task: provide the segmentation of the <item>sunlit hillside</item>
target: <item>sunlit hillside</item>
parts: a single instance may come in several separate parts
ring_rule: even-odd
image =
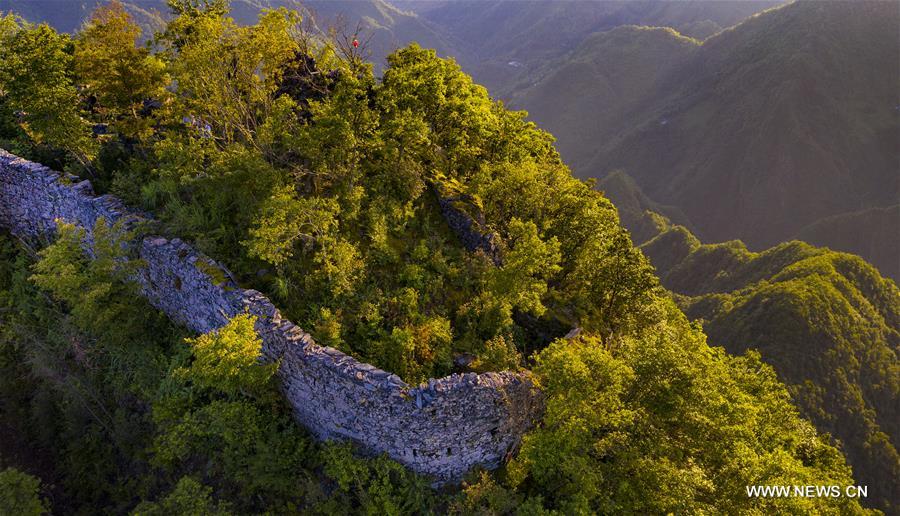
[[[900,4],[872,2],[593,2],[447,1],[144,0],[75,2],[0,0],[0,516],[56,514],[211,515],[253,514],[526,515],[713,514],[895,514],[900,490],[900,291],[891,276],[898,261],[900,125]]]
[[[674,292],[689,318],[701,320],[712,344],[724,346],[731,353],[742,353],[751,348],[760,351],[763,360],[773,365],[808,418],[839,440],[860,480],[885,494],[900,490],[900,456],[897,452],[900,416],[898,412],[900,368],[896,357],[900,349],[900,291],[893,281],[882,278],[875,269],[856,256],[815,248],[801,242],[785,243],[760,253],[751,253],[739,242],[703,246],[685,228],[675,225],[641,247],[656,267],[664,286]],[[883,507],[891,507],[891,496],[882,496],[877,502]]]

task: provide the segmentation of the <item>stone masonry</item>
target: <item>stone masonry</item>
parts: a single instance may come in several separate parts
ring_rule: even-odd
[[[233,315],[248,312],[257,316],[256,328],[263,341],[263,353],[268,360],[280,360],[279,374],[283,391],[294,410],[297,420],[321,439],[351,439],[369,454],[385,453],[415,471],[433,477],[437,483],[455,481],[474,466],[497,467],[517,447],[523,433],[531,427],[542,412],[542,396],[525,373],[455,374],[414,386],[404,383],[399,377],[359,361],[335,349],[317,345],[308,334],[285,318],[262,293],[240,288],[223,267],[177,238],[147,237],[140,243],[139,253],[146,266],[139,279],[143,293],[155,307],[193,331],[204,333],[222,327]],[[146,219],[126,208],[116,197],[95,195],[90,184],[0,150],[0,224],[24,239],[51,236],[57,219],[76,224],[90,231],[102,216],[109,224],[122,220],[127,224]]]

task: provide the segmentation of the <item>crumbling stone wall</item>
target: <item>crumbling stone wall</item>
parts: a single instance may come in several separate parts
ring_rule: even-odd
[[[235,315],[246,311],[257,316],[256,328],[264,342],[264,355],[271,360],[282,360],[279,371],[283,392],[294,409],[297,420],[321,438],[352,439],[369,453],[384,453],[418,472],[433,476],[438,482],[455,481],[474,466],[496,467],[511,453],[542,410],[542,398],[526,374],[508,372],[453,375],[416,386],[407,385],[397,376],[361,362],[333,348],[318,346],[306,332],[282,317],[270,301],[259,292],[238,287],[226,269],[177,238],[147,237],[140,244],[139,252],[146,265],[139,279],[144,294],[153,305],[176,321],[199,333],[219,328]],[[111,223],[122,220],[130,226],[142,219],[112,196],[95,196],[89,182],[58,173],[0,150],[0,224],[19,236],[33,239],[53,233],[57,218],[77,224],[90,231],[101,216]]]
[[[443,216],[448,225],[457,236],[461,244],[468,250],[472,252],[482,252],[498,266],[502,265],[502,248],[501,239],[499,235],[487,229],[483,215],[479,211],[476,217],[469,213],[473,208],[470,197],[454,192],[440,181],[436,180],[431,182],[431,186],[437,198]]]

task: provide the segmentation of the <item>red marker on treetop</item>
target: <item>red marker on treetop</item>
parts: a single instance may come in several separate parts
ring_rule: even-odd
[[[355,37],[352,42],[352,46],[355,48],[358,48],[359,46],[359,42]]]

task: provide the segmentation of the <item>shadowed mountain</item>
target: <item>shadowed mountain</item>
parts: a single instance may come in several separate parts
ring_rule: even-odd
[[[557,147],[567,162],[576,165],[590,161],[609,138],[614,137],[611,128],[626,127],[632,122],[634,110],[658,94],[658,84],[698,49],[700,44],[697,40],[685,37],[669,28],[653,28],[634,26],[623,26],[590,36],[568,58],[555,61],[536,72],[537,81],[530,85],[524,85],[509,96],[512,105],[526,108],[533,119],[542,127],[546,127],[558,138]]]
[[[896,280],[900,278],[900,204],[885,208],[875,207],[855,212],[837,215],[821,219],[797,232],[796,238],[805,241],[836,250],[857,253],[864,257],[888,276]]]
[[[44,21],[59,31],[71,33],[79,29],[92,11],[100,5],[107,3],[107,0],[85,0],[81,1],[55,0],[0,0],[0,13],[13,12],[31,22],[40,23]],[[163,24],[164,16],[168,11],[165,0],[122,0],[122,4],[140,26],[147,32],[151,32],[160,28]]]
[[[624,27],[591,37],[574,53],[545,70],[536,84],[520,88],[512,94],[512,105],[529,109],[534,120],[557,136],[563,156],[581,177],[602,176],[617,169],[627,173],[650,200],[680,208],[703,241],[742,240],[756,250],[797,236],[861,255],[895,278],[900,274],[895,211],[886,209],[900,200],[900,43],[895,30],[900,24],[900,4],[893,2],[800,2],[764,12],[699,44],[669,31]]]
[[[628,229],[635,245],[639,245],[648,241],[667,229],[674,223],[690,228],[690,223],[686,216],[678,207],[662,205],[651,200],[644,194],[631,177],[621,171],[614,171],[596,183],[596,187],[608,198],[615,199],[615,203],[622,225]]]
[[[549,61],[562,57],[580,46],[590,35],[625,25],[662,26],[671,27],[688,36],[702,39],[739,22],[748,16],[783,2],[775,1],[687,1],[669,2],[638,0],[601,2],[580,0],[563,2],[500,0],[450,0],[441,2],[407,1],[402,3],[465,44],[460,61],[478,81],[502,97],[518,89],[518,83],[533,84],[536,71]]]

